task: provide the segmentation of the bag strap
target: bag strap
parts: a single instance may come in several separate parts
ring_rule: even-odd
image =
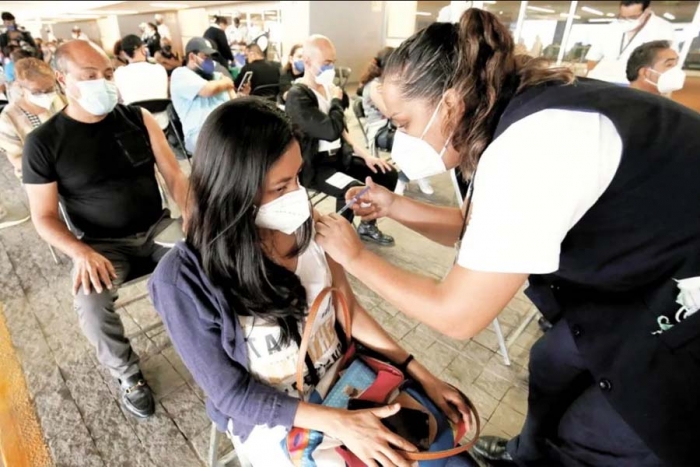
[[[481,434],[481,421],[476,408],[469,398],[456,388],[455,389],[459,392],[472,415],[473,420],[476,425],[476,432],[473,438],[467,443],[454,448],[440,451],[426,452],[412,452],[400,451],[401,455],[408,460],[417,461],[428,461],[448,458],[454,456],[464,453],[471,449],[479,438]]]
[[[296,376],[297,390],[301,396],[303,392],[304,369],[306,357],[312,334],[314,323],[320,310],[321,305],[325,299],[330,294],[334,299],[334,304],[337,316],[338,310],[342,313],[344,324],[343,328],[346,340],[346,347],[350,347],[352,340],[351,332],[352,328],[352,317],[345,297],[341,291],[335,288],[327,287],[318,294],[309,310],[306,320],[298,354]]]

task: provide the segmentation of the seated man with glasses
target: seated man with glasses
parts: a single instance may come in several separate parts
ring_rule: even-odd
[[[68,99],[68,105],[29,135],[25,144],[22,171],[35,227],[42,238],[69,256],[74,261],[73,284],[74,304],[83,333],[96,350],[98,359],[120,383],[124,408],[140,418],[154,414],[155,406],[152,394],[139,368],[139,359],[124,334],[124,328],[114,306],[118,286],[131,276],[153,267],[168,250],[154,242],[155,237],[171,224],[168,213],[162,206],[161,196],[154,169],[154,164],[165,180],[168,189],[184,214],[188,183],[154,117],[147,110],[117,104],[117,90],[113,80],[114,71],[107,55],[93,43],[86,41],[71,41],[58,48],[56,55],[58,80]],[[59,201],[67,218],[65,223],[59,215]]]
[[[6,106],[0,114],[0,151],[6,155],[14,170],[16,176],[21,180],[22,155],[24,144],[28,134],[64,107],[65,102],[61,95],[56,92],[56,84],[53,70],[44,62],[36,58],[24,58],[17,61],[15,65],[15,85],[17,93],[17,99]],[[20,200],[5,200],[4,206],[0,204],[0,228],[13,226],[29,220],[29,213]]]

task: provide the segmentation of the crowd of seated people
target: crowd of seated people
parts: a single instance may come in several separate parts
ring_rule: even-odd
[[[241,80],[247,70],[253,71],[252,81],[238,92],[230,73],[215,61],[220,54],[210,41],[201,37],[192,38],[185,47],[185,63],[177,63],[168,38],[161,38],[161,49],[152,57],[142,37],[127,34],[115,44],[111,58],[93,42],[79,38],[59,45],[54,41],[42,45],[43,61],[11,43],[13,58],[10,70],[15,97],[0,113],[0,150],[7,156],[27,195],[29,211],[21,200],[1,200],[0,207],[0,229],[31,219],[38,235],[73,261],[72,279],[75,308],[83,334],[95,349],[97,359],[114,377],[122,392],[122,402],[128,411],[138,417],[149,417],[154,411],[153,395],[139,367],[139,359],[124,331],[124,327],[114,305],[120,285],[142,271],[151,271],[170,248],[156,243],[156,237],[173,223],[168,210],[164,209],[158,173],[186,220],[189,210],[187,195],[189,182],[179,167],[162,129],[168,126],[168,115],[156,115],[129,104],[146,100],[170,98],[182,125],[186,149],[194,152],[201,129],[211,114],[228,102],[250,93],[252,88],[271,84],[271,99],[281,94],[281,68],[266,59],[262,50],[254,44],[247,49],[247,64],[239,75]],[[298,46],[292,58],[300,62],[291,73],[296,79],[288,81],[291,98],[289,117],[302,128],[303,169],[301,179],[311,186],[336,196],[338,205],[344,204],[344,192],[371,177],[390,188],[396,185],[396,174],[385,161],[373,157],[352,141],[345,128],[342,90],[333,85],[335,50],[327,38],[313,36],[304,49]],[[361,223],[358,231],[364,238],[387,246],[394,241],[379,231],[374,223]],[[344,173],[356,179],[339,189],[326,182],[333,174]],[[331,133],[320,138],[312,120],[321,115]],[[256,107],[255,99],[243,107],[270,112],[267,107]],[[155,62],[170,60],[170,70]]]

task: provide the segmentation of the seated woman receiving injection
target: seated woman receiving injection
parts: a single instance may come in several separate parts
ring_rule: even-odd
[[[342,357],[341,338],[337,333],[335,311],[329,298],[323,309],[334,311],[318,314],[303,391],[305,400],[300,400],[294,382],[300,336],[310,305],[322,290],[331,285],[343,291],[352,315],[352,337],[398,364],[409,360],[409,354],[400,348],[356,300],[342,268],[326,256],[313,239],[313,216],[307,194],[297,181],[302,164],[300,146],[285,115],[272,104],[253,98],[243,98],[220,105],[206,120],[197,145],[191,179],[191,213],[185,242],[179,244],[160,262],[149,284],[151,296],[179,355],[207,397],[207,412],[220,428],[229,431],[241,452],[256,467],[292,465],[280,444],[292,426],[317,430],[337,439],[369,466],[410,466],[396,451],[416,449],[383,426],[380,420],[399,411],[398,405],[358,411],[339,410],[305,402],[312,392],[322,393],[332,369]],[[453,421],[469,414],[458,392],[435,377],[413,358],[406,370]]]

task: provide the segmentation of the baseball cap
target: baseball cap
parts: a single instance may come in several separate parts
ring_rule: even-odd
[[[199,52],[203,53],[207,55],[212,55],[218,52],[213,47],[211,42],[204,38],[200,37],[194,37],[188,41],[187,46],[186,44],[185,54],[188,54],[192,52]]]

